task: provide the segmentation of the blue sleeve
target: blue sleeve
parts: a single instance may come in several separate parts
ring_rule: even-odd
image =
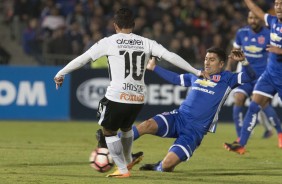
[[[231,77],[229,81],[229,84],[232,89],[233,89],[245,83],[248,83],[256,79],[257,79],[256,73],[255,72],[250,65],[246,65],[248,66],[243,66],[244,68],[244,72],[237,73],[233,73],[229,72],[230,77]]]
[[[246,71],[242,73],[241,79],[241,83],[247,83],[252,81],[256,79],[257,77],[255,72],[251,66],[249,65],[245,66],[243,66],[245,70]]]
[[[274,20],[278,18],[275,16],[269,15],[271,14],[266,14],[265,17],[266,15],[265,19],[265,23],[267,27],[269,27],[273,24],[272,23],[271,24],[272,20],[276,21]]]
[[[189,74],[182,74],[180,75],[171,71],[165,69],[159,66],[156,66],[154,70],[154,72],[158,74],[159,76],[167,81],[172,84],[183,86],[191,86],[190,78]]]

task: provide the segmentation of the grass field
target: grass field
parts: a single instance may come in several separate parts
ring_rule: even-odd
[[[233,141],[235,137],[235,131],[232,123],[219,123],[216,134],[208,134],[199,148],[194,154],[190,161],[180,164],[173,173],[150,172],[138,171],[138,167],[143,163],[153,163],[161,159],[166,154],[167,150],[173,141],[172,139],[163,139],[148,135],[142,137],[134,143],[134,151],[144,151],[145,156],[142,162],[133,169],[132,173],[132,177],[124,179],[105,178],[106,173],[98,173],[91,168],[88,163],[88,158],[92,149],[96,147],[95,132],[99,127],[96,123],[84,122],[8,122],[0,121],[0,184],[37,184],[41,183],[64,184],[102,184],[106,183],[117,184],[121,183],[134,184],[174,184],[187,183],[196,184],[200,183],[249,184],[282,184],[282,150],[277,148],[277,134],[266,140],[261,138],[263,130],[261,126],[257,127],[250,140],[247,148],[248,152],[244,156],[226,151],[223,147],[223,143]]]

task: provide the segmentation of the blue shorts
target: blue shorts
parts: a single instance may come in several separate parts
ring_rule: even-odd
[[[274,77],[269,74],[268,70],[266,70],[260,77],[258,80],[258,81],[255,86],[253,93],[255,94],[259,94],[263,96],[270,97],[268,98],[273,98],[273,97],[277,92],[279,96],[282,101],[282,83],[281,76],[279,77]]]
[[[185,116],[181,114],[178,110],[174,110],[170,112],[165,112],[161,114],[156,115],[156,116],[152,118],[157,122],[158,126],[158,130],[156,134],[158,136],[168,138],[176,138],[175,142],[173,144],[169,149],[169,151],[171,151],[175,153],[180,159],[182,161],[188,160],[192,155],[193,153],[200,144],[205,134],[205,133],[199,131],[194,127],[192,125],[193,122],[187,118],[187,115]]]
[[[255,81],[253,81],[249,83],[245,83],[242,85],[241,85],[234,89],[234,93],[239,93],[237,92],[245,94],[245,96],[249,97],[251,96],[255,85],[257,81],[256,79]]]

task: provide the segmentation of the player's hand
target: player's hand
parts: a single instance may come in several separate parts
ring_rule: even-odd
[[[56,89],[57,89],[62,86],[64,79],[64,77],[63,76],[59,76],[54,78],[54,82],[56,83]]]
[[[153,57],[148,61],[147,68],[147,69],[153,71],[156,65],[156,61],[155,57]]]
[[[210,79],[210,76],[206,71],[202,70],[200,76],[207,80],[208,79]]]
[[[266,51],[267,50],[269,52],[271,52],[277,54],[282,54],[282,49],[278,47],[271,45],[267,45]]]
[[[244,61],[245,60],[245,56],[242,50],[232,50],[230,55],[228,56],[232,58],[231,59],[235,60],[236,61]]]

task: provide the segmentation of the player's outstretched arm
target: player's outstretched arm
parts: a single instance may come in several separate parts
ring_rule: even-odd
[[[246,4],[250,11],[251,11],[259,18],[264,21],[264,17],[265,13],[262,9],[253,2],[253,0],[244,0]]]
[[[90,55],[86,52],[85,53],[81,55],[74,59],[69,63],[62,69],[58,72],[54,78],[54,81],[56,85],[56,89],[57,89],[62,86],[64,80],[64,76],[69,73],[70,73],[75,70],[82,67],[83,66],[91,60],[91,59]]]

